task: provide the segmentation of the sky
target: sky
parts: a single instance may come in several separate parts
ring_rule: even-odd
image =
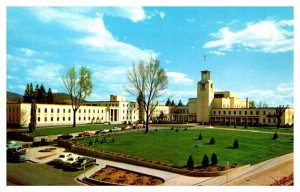
[[[39,84],[43,83],[46,89],[51,88],[53,92],[65,92],[61,78],[72,65],[78,68],[84,64],[91,71],[94,84],[93,94],[86,100],[94,101],[109,100],[109,94],[122,95],[131,101],[136,100],[124,90],[128,86],[127,73],[130,68],[141,60],[148,61],[151,57],[159,60],[161,65],[165,69],[169,82],[168,88],[160,99],[161,104],[169,97],[177,103],[180,99],[186,104],[189,98],[195,98],[197,91],[197,83],[200,79],[201,70],[210,70],[216,91],[232,91],[237,93],[240,98],[264,102],[271,106],[285,105],[294,106],[293,57],[294,28],[293,7],[156,7],[7,7],[7,22],[6,83],[7,91],[15,92],[23,95],[27,83]]]

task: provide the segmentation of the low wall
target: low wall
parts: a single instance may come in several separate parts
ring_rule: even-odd
[[[27,141],[31,142],[35,139],[34,138],[33,136],[22,133],[14,132],[7,132],[7,138],[13,140],[23,141]]]
[[[89,156],[93,156],[93,157],[111,160],[125,163],[152,168],[165,171],[191,176],[206,177],[212,177],[221,175],[227,172],[226,171],[210,172],[201,172],[198,170],[190,170],[186,168],[181,168],[177,166],[174,166],[158,162],[159,161],[155,161],[144,159],[140,159],[140,158],[114,152],[101,150],[97,150],[91,147],[84,145],[79,144],[75,142],[65,141],[61,141],[57,143],[59,144],[57,145],[67,148],[72,152]]]

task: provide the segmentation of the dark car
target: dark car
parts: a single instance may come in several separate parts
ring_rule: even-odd
[[[68,140],[73,138],[73,135],[69,134],[65,134],[63,135],[59,136],[58,135],[57,140]]]
[[[94,165],[96,163],[96,159],[92,157],[88,157],[84,156],[83,157],[79,157],[76,161],[71,164],[71,168],[76,169],[85,169],[85,167],[92,165]]]
[[[11,148],[7,149],[7,161],[21,162],[24,161],[28,160],[28,158],[27,153],[25,149],[20,149]]]
[[[40,141],[36,141],[32,143],[32,147],[45,146],[54,144],[53,143],[53,141],[52,140],[48,140],[45,138],[41,138],[41,140]]]

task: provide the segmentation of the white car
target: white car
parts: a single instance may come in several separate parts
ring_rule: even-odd
[[[63,163],[71,156],[75,154],[72,153],[65,153],[61,154],[57,157],[59,158],[54,159],[51,163],[55,165],[55,166],[59,166],[63,165]]]
[[[107,133],[111,130],[107,129],[105,129],[100,132],[102,133]]]
[[[72,164],[73,163],[77,161],[77,160],[81,157],[77,155],[73,155],[69,157],[68,157],[66,161],[64,161],[63,166],[65,168],[70,168]]]
[[[115,127],[112,129],[112,132],[117,132],[123,130],[121,128]]]

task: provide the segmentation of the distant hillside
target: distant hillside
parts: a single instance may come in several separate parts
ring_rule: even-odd
[[[54,103],[63,103],[67,100],[70,100],[70,96],[68,94],[62,93],[53,93],[54,101]],[[7,91],[7,101],[11,101],[10,102],[14,101],[18,102],[16,101],[23,101],[23,95],[20,95],[20,94]]]
[[[7,101],[17,101],[15,102],[19,101],[22,101],[23,100],[23,96],[19,94],[7,91],[7,97],[6,95]]]

